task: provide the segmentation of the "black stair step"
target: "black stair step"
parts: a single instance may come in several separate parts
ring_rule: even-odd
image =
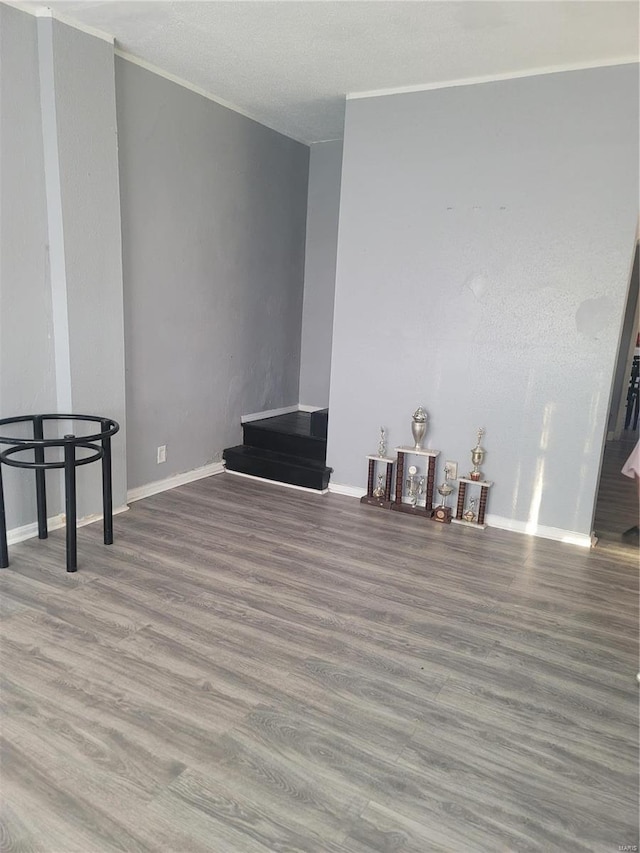
[[[324,464],[326,457],[326,438],[311,436],[311,424],[310,413],[292,413],[289,415],[279,416],[243,424],[243,436],[244,444],[253,447],[260,448],[304,459],[313,459]]]
[[[303,458],[262,448],[245,445],[224,449],[223,456],[227,470],[248,474],[275,481],[322,491],[327,488],[332,470],[321,461]]]
[[[312,436],[325,440],[327,439],[328,425],[328,409],[321,409],[310,413],[310,431]]]

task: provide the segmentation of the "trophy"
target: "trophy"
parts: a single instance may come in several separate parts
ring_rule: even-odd
[[[378,483],[377,487],[373,492],[373,496],[377,498],[383,498],[385,493],[384,486],[383,488],[384,476],[381,474],[377,474],[377,483]]]
[[[442,502],[439,506],[435,507],[432,514],[432,518],[436,521],[444,523],[451,523],[452,513],[451,508],[447,506],[447,499],[452,493],[454,489],[449,483],[449,468],[445,465],[445,478],[443,482],[437,489],[442,498]]]
[[[408,470],[409,475],[406,481],[407,491],[410,505],[416,507],[420,497],[424,491],[425,477],[418,474],[417,467],[412,465]]]
[[[384,427],[380,427],[380,438],[378,448],[378,454],[381,458],[386,456],[386,433]]]
[[[484,459],[486,451],[481,447],[480,442],[482,437],[485,433],[485,429],[481,428],[478,431],[478,437],[476,446],[471,451],[471,458],[474,468],[469,474],[469,478],[474,481],[482,481],[483,476],[479,466],[481,465]]]
[[[463,514],[463,519],[467,522],[472,523],[476,521],[475,508],[476,502],[475,498],[471,500],[469,509]]]
[[[411,427],[413,438],[415,443],[414,448],[416,450],[420,450],[422,446],[422,441],[426,432],[427,426],[427,414],[421,405],[415,412],[414,411]]]

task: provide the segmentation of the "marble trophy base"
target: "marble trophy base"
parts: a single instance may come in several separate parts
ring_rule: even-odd
[[[452,522],[452,510],[450,507],[440,506],[436,506],[433,510],[431,514],[432,520],[437,522],[444,523],[448,524]]]
[[[463,519],[451,518],[452,523],[461,525],[482,530],[486,529],[486,524],[483,523],[481,524],[475,521],[467,521]]]
[[[390,508],[393,502],[390,500],[385,500],[385,498],[381,496],[381,497],[366,495],[360,498],[360,503],[372,506],[386,509]]]
[[[397,502],[393,501],[390,506],[390,509],[396,511],[405,513],[411,515],[423,517],[427,518],[431,518],[432,510],[420,505],[413,506],[412,504],[403,502]]]

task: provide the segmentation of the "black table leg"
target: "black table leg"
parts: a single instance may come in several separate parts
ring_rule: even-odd
[[[4,498],[2,479],[2,467],[0,462],[0,568],[5,568],[9,566],[8,549],[7,545],[6,522]]]
[[[45,473],[44,469],[35,469],[38,530],[38,537],[45,540],[48,536],[46,496]],[[43,440],[43,422],[41,416],[35,416],[33,423],[34,439],[39,440]],[[36,447],[34,451],[36,464],[43,464],[45,460],[44,447]]]
[[[75,458],[75,444],[68,443],[64,445],[65,479],[65,503],[66,525],[66,572],[73,572],[77,571],[76,493]],[[74,435],[65,435],[65,439],[73,439]]]
[[[112,473],[111,450],[111,440],[110,436],[106,436],[102,441],[103,454],[102,461],[102,479],[103,501],[103,538],[104,544],[109,545],[113,543],[112,495]],[[109,421],[102,421],[102,428],[104,432],[109,429]]]

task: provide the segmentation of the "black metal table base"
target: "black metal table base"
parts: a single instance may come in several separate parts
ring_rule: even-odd
[[[35,471],[38,537],[44,539],[48,538],[45,471],[51,469],[64,469],[66,532],[66,572],[77,572],[77,544],[76,467],[101,460],[102,469],[103,529],[104,544],[113,544],[111,438],[119,429],[118,423],[111,419],[89,415],[45,414],[0,419],[0,427],[11,424],[31,422],[33,426],[33,438],[13,438],[0,435],[0,445],[11,445],[0,453],[0,569],[9,566],[4,495],[2,476],[2,464]],[[44,422],[49,420],[95,422],[100,424],[100,432],[90,435],[80,436],[70,433],[61,438],[44,439]],[[55,447],[63,449],[64,457],[62,461],[46,462],[45,449]],[[33,461],[14,458],[17,454],[33,450]],[[89,456],[78,457],[77,448],[94,451]]]

